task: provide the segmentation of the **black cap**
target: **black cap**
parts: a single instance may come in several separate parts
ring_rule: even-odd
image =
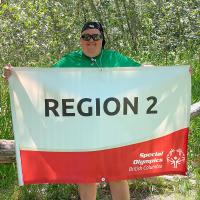
[[[103,37],[102,46],[102,48],[104,48],[105,42],[105,40],[103,28],[101,24],[102,23],[96,22],[89,22],[85,23],[81,31],[81,33],[86,30],[89,29],[98,29],[101,33]]]

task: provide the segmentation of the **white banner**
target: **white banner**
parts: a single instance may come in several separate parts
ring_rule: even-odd
[[[21,161],[22,151],[49,152],[87,152],[107,150],[144,142],[161,138],[182,129],[188,128],[189,124],[191,92],[190,91],[191,87],[189,69],[188,65],[178,67],[159,67],[137,68],[105,68],[101,69],[83,68],[84,69],[70,68],[61,69],[53,68],[14,68],[13,74],[9,79],[11,95],[12,112],[17,154],[20,183],[23,184],[23,174],[21,168]]]

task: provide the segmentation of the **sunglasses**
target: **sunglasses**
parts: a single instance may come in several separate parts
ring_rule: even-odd
[[[90,41],[91,37],[94,41],[97,41],[103,39],[103,36],[100,34],[91,34],[93,35],[88,34],[85,34],[81,35],[81,38],[86,41]]]

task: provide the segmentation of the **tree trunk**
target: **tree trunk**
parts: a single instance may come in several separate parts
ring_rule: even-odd
[[[191,105],[190,117],[192,118],[196,117],[200,115],[200,101]]]
[[[129,33],[131,37],[132,43],[132,49],[133,51],[137,51],[137,19],[136,19],[137,17],[135,13],[136,13],[136,10],[135,1],[131,2],[131,5],[128,6],[131,6],[133,14],[132,13],[131,20],[128,14],[128,10],[127,8],[126,1],[124,0],[121,2],[123,3],[124,11],[126,18],[126,20],[128,28]]]
[[[15,145],[14,140],[0,140],[0,164],[3,163],[11,163],[15,162]]]

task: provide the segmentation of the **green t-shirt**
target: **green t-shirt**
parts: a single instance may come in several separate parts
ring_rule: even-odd
[[[80,50],[81,51],[74,51],[70,53],[63,56],[57,63],[52,66],[55,67],[138,67],[142,65],[140,64],[134,60],[131,59],[113,50],[102,50],[100,54],[97,56],[93,58],[90,58],[83,54],[84,53]]]

